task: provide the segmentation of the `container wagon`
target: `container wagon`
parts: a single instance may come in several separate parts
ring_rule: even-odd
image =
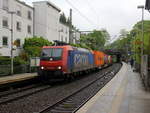
[[[92,51],[94,52],[94,56],[95,66],[97,69],[101,69],[104,65],[104,53],[100,51]]]

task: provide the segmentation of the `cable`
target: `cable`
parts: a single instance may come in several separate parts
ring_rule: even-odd
[[[94,24],[95,26],[95,23],[94,23],[90,20],[83,14],[72,4],[69,0],[66,0],[67,3],[79,13],[80,15],[81,16],[86,19],[89,23],[93,25]]]
[[[97,18],[97,22],[99,23],[99,17],[97,11],[96,12],[95,8],[93,8],[89,1],[90,0],[86,0],[86,2],[90,8],[91,10],[92,12],[93,10],[93,14],[95,14]]]
[[[90,12],[91,11],[94,16],[95,14],[95,16],[97,19],[97,30],[99,28],[98,24],[99,26],[99,17],[97,11],[91,6],[93,5],[91,5],[89,0],[86,0],[85,4],[86,3],[88,4],[86,5],[90,8]],[[77,2],[78,0],[75,1]]]
[[[95,8],[92,7],[92,5],[89,0],[86,0],[86,2],[89,7],[93,13],[94,14],[95,14],[96,19],[97,17],[97,30],[99,27],[99,22],[100,24],[99,20],[99,17],[97,11],[96,12]]]

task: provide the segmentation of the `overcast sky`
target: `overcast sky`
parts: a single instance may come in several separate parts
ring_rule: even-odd
[[[81,30],[88,30],[99,29],[103,28],[107,29],[111,36],[112,37],[119,34],[120,30],[121,29],[125,29],[130,30],[133,26],[136,23],[141,20],[141,9],[137,9],[137,6],[140,5],[145,5],[145,0],[48,0],[50,1],[60,8],[66,15],[67,17],[69,14],[69,9],[71,8],[73,9],[73,24],[78,28]],[[69,1],[74,5],[75,8],[76,8],[84,15],[88,18],[88,21],[84,18],[73,8],[71,6],[71,5],[66,2]],[[150,21],[150,13],[147,13],[149,12],[145,10],[145,19],[149,19]],[[38,0],[22,0],[24,1],[31,5],[33,1],[40,1]]]

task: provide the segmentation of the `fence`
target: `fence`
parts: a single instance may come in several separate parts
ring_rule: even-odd
[[[38,57],[34,57],[30,58],[30,63],[28,64],[22,64],[18,65],[14,63],[14,74],[28,73],[31,72],[29,73],[36,72],[37,72],[37,68],[38,68],[40,62],[40,58]],[[11,65],[8,63],[10,63],[9,59],[5,59],[4,61],[6,64],[1,63],[0,68],[0,77],[3,76],[5,76],[10,75],[11,71]]]
[[[147,55],[143,55],[142,57],[141,70],[141,77],[145,86],[145,88],[149,89],[150,87],[150,77],[149,68],[150,64],[149,66],[150,57]]]
[[[31,69],[30,65],[16,65],[18,66],[14,66],[14,74],[19,74],[23,73],[36,72],[37,71],[37,67],[32,67]],[[9,65],[0,65],[0,77],[3,76],[5,76],[10,75],[11,71],[10,68],[11,70],[11,66]]]

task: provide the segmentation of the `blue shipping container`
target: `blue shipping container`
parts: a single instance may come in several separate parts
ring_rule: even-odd
[[[90,52],[86,52],[74,50],[72,51],[70,51],[68,59],[68,67],[71,72],[76,72],[86,70],[92,68],[93,68],[94,64],[94,57],[92,53]]]

